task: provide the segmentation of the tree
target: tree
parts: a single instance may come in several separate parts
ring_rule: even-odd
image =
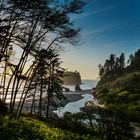
[[[104,71],[105,73],[104,68],[100,63],[98,67],[99,69],[99,75],[101,79],[104,75]]]
[[[140,63],[139,65],[140,57],[140,49],[137,51],[136,51],[134,55],[130,55],[129,62],[130,62],[129,66],[129,70],[133,71],[140,70]]]
[[[62,93],[62,85],[63,83],[60,78],[61,78],[62,75],[63,77],[64,69],[60,67],[60,62],[58,56],[58,52],[57,52],[54,50],[48,49],[50,50],[41,49],[38,53],[37,59],[35,60],[35,64],[33,68],[33,71],[27,84],[28,86],[24,88],[22,95],[23,99],[21,97],[17,110],[17,118],[19,118],[20,113],[22,110],[25,100],[28,97],[26,96],[33,97],[31,105],[31,110],[30,112],[32,115],[33,111],[33,106],[35,111],[37,110],[37,114],[39,117],[46,116],[47,119],[49,114],[49,109],[50,105],[54,105],[55,103],[55,101],[53,101],[53,98],[58,98],[60,101],[65,98]],[[33,105],[38,104],[36,107]],[[36,103],[35,101],[36,99]]]
[[[124,69],[125,65],[125,54],[123,52],[120,56],[119,60],[120,64],[120,69]]]
[[[116,57],[116,56],[115,54],[111,54],[109,58],[110,59],[106,59],[104,64],[103,66],[101,65],[98,66],[99,70],[99,74],[102,79],[107,79],[105,80],[109,79],[108,80],[114,79],[124,72],[125,66],[125,56],[123,52],[120,56],[121,57]]]
[[[110,68],[111,66],[111,71],[114,70],[115,66],[115,56],[116,58],[115,54],[111,54],[110,57],[110,66],[111,64]]]
[[[128,64],[131,64],[134,58],[133,54],[132,53],[129,57],[128,62]]]
[[[5,50],[5,51],[4,55],[1,61],[1,66],[2,64],[1,69],[2,67],[1,72],[2,72],[1,75],[1,81],[2,95],[2,100],[4,100],[5,91],[6,85],[6,81],[7,75],[9,78],[10,75],[11,67],[10,63],[11,65],[12,58],[14,54],[13,49],[13,47],[11,46],[9,47]]]
[[[99,117],[96,120],[98,124],[97,126],[99,130],[99,132],[101,139],[110,140],[114,139],[115,140],[121,139],[123,140],[128,139],[132,139],[134,138],[133,129],[130,125],[130,123],[127,119],[126,114],[123,113],[123,112],[116,110],[118,109],[109,108],[105,109],[103,108],[101,109],[102,108],[98,109],[98,113]]]
[[[1,48],[1,53],[5,52],[5,48],[10,44],[14,44],[14,46],[22,48],[22,53],[17,63],[9,80],[6,88],[5,97],[5,101],[9,92],[11,92],[10,106],[11,114],[14,110],[15,106],[15,101],[18,93],[21,87],[27,86],[26,81],[31,78],[29,77],[32,73],[34,63],[28,69],[26,73],[24,73],[24,70],[30,57],[33,56],[33,59],[36,60],[37,52],[43,49],[45,43],[45,49],[55,48],[60,49],[61,45],[65,43],[69,43],[75,45],[78,41],[79,29],[74,29],[73,24],[70,20],[69,15],[73,13],[77,13],[81,12],[81,8],[83,7],[85,3],[79,0],[57,1],[38,0],[28,1],[30,0],[25,1],[21,0],[11,0],[9,1],[5,0],[2,5],[5,12],[3,17],[2,22],[9,26],[8,30]],[[9,90],[11,85],[12,91]]]

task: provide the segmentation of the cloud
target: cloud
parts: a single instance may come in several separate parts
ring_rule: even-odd
[[[118,50],[126,49],[124,50],[128,49],[128,47],[135,44],[135,42],[139,41],[139,38],[136,38],[130,41],[129,39],[124,40],[120,40],[112,42],[110,42],[102,44],[103,47],[107,49],[116,48],[118,48]]]
[[[91,16],[91,15],[100,13],[114,9],[120,7],[125,6],[131,4],[131,5],[136,4],[140,4],[140,1],[139,0],[134,2],[128,3],[124,2],[124,3],[113,5],[111,5],[101,9],[94,10],[94,4],[93,7],[93,11],[85,13],[84,13],[73,18],[75,20],[87,17],[87,16]],[[100,0],[88,0],[86,1],[90,3],[88,4],[94,3],[92,2],[97,2]]]
[[[90,15],[97,14],[103,12],[108,11],[112,9],[114,9],[119,7],[122,5],[111,5],[113,6],[109,6],[101,9],[94,10],[93,8],[93,11],[85,13],[82,14],[73,18],[73,20],[76,20],[87,17],[88,16],[92,16]]]
[[[120,47],[122,50],[122,46],[125,47],[125,45],[129,43],[129,40],[122,40],[120,41],[110,42],[103,45],[103,47],[107,49],[116,48]]]
[[[91,35],[96,34],[97,34],[111,30],[113,30],[119,28],[120,24],[111,24],[113,25],[108,25],[101,28],[95,29],[96,30],[92,30],[85,32],[82,33],[83,36],[87,36],[93,34]]]
[[[93,30],[95,29],[90,30],[86,32],[82,32],[82,36],[85,36],[83,37],[91,35],[95,35],[105,32],[115,30],[122,28],[130,27],[131,25],[131,27],[134,26],[139,26],[140,25],[140,21],[136,21],[136,22],[130,20],[128,21],[122,21],[121,23],[117,23],[109,25],[104,26],[100,28]]]

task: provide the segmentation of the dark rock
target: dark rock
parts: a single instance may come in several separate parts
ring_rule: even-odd
[[[61,87],[63,88],[63,91],[68,92],[70,92],[70,89],[65,87]]]
[[[70,92],[70,89],[69,88],[65,88],[65,92]]]
[[[75,91],[81,92],[82,90],[79,85],[76,85],[75,87]]]

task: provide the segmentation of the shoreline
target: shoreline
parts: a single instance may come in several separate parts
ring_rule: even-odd
[[[92,95],[94,99],[94,96],[92,92],[92,90],[88,90],[90,89],[86,90],[82,90],[81,92],[76,91],[64,92],[63,94],[65,98],[66,96],[66,99],[62,99],[61,101],[56,97],[53,98],[54,103],[51,105],[50,104],[49,111],[50,116],[53,112],[54,111],[62,107],[65,107],[68,103],[75,102],[76,102],[83,99],[85,97],[82,95],[88,94]],[[22,110],[24,113],[24,111],[26,112],[30,112],[31,108],[31,100],[28,100],[28,98],[25,102],[25,103]],[[38,111],[38,99],[36,99],[34,106],[36,107],[34,111],[37,113]],[[15,105],[17,107],[19,102],[17,101]]]
[[[61,102],[58,98],[54,97],[54,100],[53,98],[55,105],[55,107],[51,105],[50,106],[49,111],[50,109],[50,113],[53,112],[53,111],[58,109],[58,108],[66,106],[67,104],[71,102],[75,102],[80,100],[84,98],[82,95],[86,94],[90,94],[86,92],[87,93],[73,91],[71,92],[64,92],[64,97],[66,97],[66,99],[62,99]],[[23,109],[22,111],[29,112],[30,111],[31,101],[30,100],[26,100],[24,104]],[[16,106],[17,106],[19,102],[17,101],[15,105]],[[37,104],[37,100],[38,100],[37,98],[36,102]],[[36,105],[38,104],[34,105],[37,107]],[[37,112],[37,111],[38,110],[34,111]]]

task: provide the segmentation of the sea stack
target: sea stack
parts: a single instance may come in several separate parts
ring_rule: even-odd
[[[72,72],[71,71],[67,71],[64,73],[65,75],[66,76],[61,79],[64,81],[64,85],[77,85],[81,84],[81,78],[80,73],[76,71]]]

